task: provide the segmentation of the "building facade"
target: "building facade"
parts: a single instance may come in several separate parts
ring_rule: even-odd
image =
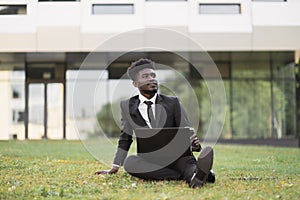
[[[297,66],[300,56],[300,1],[296,0],[139,0],[135,1],[105,0],[50,1],[44,0],[0,0],[0,85],[2,97],[0,104],[0,139],[20,138],[38,139],[42,138],[61,139],[79,139],[78,133],[85,135],[94,131],[95,117],[93,109],[84,103],[73,111],[69,108],[72,97],[71,92],[74,86],[74,76],[90,51],[96,51],[101,63],[91,64],[86,71],[87,75],[80,82],[83,86],[97,80],[95,74],[104,72],[107,81],[102,80],[100,88],[106,91],[99,98],[109,99],[111,86],[114,78],[118,78],[118,74],[127,67],[129,62],[140,56],[150,57],[157,62],[172,66],[179,71],[187,71],[193,79],[193,71],[188,64],[182,62],[165,51],[155,50],[143,50],[136,55],[113,60],[119,52],[126,52],[127,48],[122,48],[111,46],[100,46],[113,37],[132,30],[163,29],[181,34],[197,44],[210,55],[220,72],[225,85],[227,97],[227,110],[225,126],[222,136],[226,138],[297,138],[297,85]],[[185,53],[193,63],[202,62],[198,55],[200,50],[188,45],[183,47],[171,42],[169,51]],[[260,110],[267,126],[258,128],[260,133],[256,133],[251,127],[264,126],[251,123]],[[146,34],[140,40],[143,46],[147,46],[148,38]],[[263,99],[266,104],[261,103],[261,107],[256,105],[257,99]],[[248,89],[251,98],[241,92]],[[206,119],[202,119],[201,128],[206,126]],[[266,96],[264,90],[258,90],[263,87],[268,88]],[[262,107],[269,107],[264,112]],[[130,45],[123,41],[124,46]],[[246,109],[245,104],[249,105]]]

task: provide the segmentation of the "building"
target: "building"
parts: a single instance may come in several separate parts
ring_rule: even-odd
[[[72,73],[76,73],[89,52],[96,50],[97,57],[101,59],[101,63],[89,64],[88,70],[100,71],[108,71],[107,77],[108,81],[103,81],[102,87],[106,88],[110,78],[117,78],[124,68],[122,64],[130,62],[133,56],[117,60],[108,68],[113,58],[117,58],[118,52],[125,52],[126,48],[116,48],[112,46],[98,47],[114,36],[127,31],[160,28],[176,31],[202,46],[214,60],[226,84],[228,99],[228,118],[227,138],[241,137],[238,132],[248,132],[251,138],[251,131],[247,130],[247,125],[243,128],[234,128],[237,123],[248,123],[252,121],[250,113],[252,108],[247,109],[248,113],[241,113],[242,107],[233,101],[233,96],[242,97],[234,89],[238,84],[250,81],[254,83],[265,82],[269,88],[268,104],[270,108],[264,118],[269,120],[270,124],[266,129],[267,135],[261,135],[261,139],[268,137],[274,138],[297,137],[297,112],[289,113],[297,109],[296,101],[299,89],[294,87],[298,69],[295,65],[299,62],[300,54],[300,2],[296,0],[143,0],[136,1],[104,0],[85,1],[81,0],[57,0],[53,1],[41,0],[0,0],[0,85],[2,97],[0,104],[0,139],[7,139],[16,137],[20,139],[30,138],[35,139],[45,137],[56,139],[62,138],[77,139],[68,110],[67,100],[69,94],[68,85],[72,88]],[[153,50],[140,52],[139,56],[146,56],[152,58],[157,62],[167,64],[177,69],[181,67],[193,74],[192,69],[166,52]],[[183,48],[174,41],[170,47],[171,51],[185,53],[194,63],[201,62],[198,55],[199,50],[187,45]],[[76,119],[80,118],[88,124],[87,119],[92,115],[88,108],[78,110]],[[89,77],[83,78],[81,83],[98,79]],[[280,85],[281,96],[277,98],[277,85]],[[142,44],[147,44],[147,36],[141,38]],[[295,97],[290,101],[280,102],[288,97]],[[239,115],[247,117],[240,121]],[[105,94],[107,99],[109,91],[106,90]],[[91,128],[90,124],[81,126]],[[60,121],[51,122],[52,118]],[[36,137],[30,134],[37,133]]]

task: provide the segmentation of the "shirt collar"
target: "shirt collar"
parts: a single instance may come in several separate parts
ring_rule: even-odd
[[[154,104],[155,104],[157,96],[157,92],[151,99],[148,99],[140,93],[139,92],[139,96],[140,104],[144,103],[144,101],[150,101]]]

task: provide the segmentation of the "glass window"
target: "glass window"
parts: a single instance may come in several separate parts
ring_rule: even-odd
[[[132,4],[93,4],[92,7],[92,14],[134,14],[134,5]]]
[[[212,104],[211,94],[209,93],[213,92],[208,90],[207,84],[224,84],[224,88],[226,93],[226,104],[227,104],[225,108],[226,112],[225,117],[225,121],[222,120],[224,120],[222,114],[212,116],[214,117],[217,122],[217,124],[222,124],[224,125],[222,130],[221,137],[224,138],[232,138],[232,136],[230,126],[230,122],[229,101],[230,95],[229,90],[230,84],[229,86],[229,81],[206,79],[208,80],[200,80],[199,84],[194,85],[194,89],[198,97],[199,104],[200,118],[199,126],[200,136],[201,138],[210,137],[210,139],[214,139],[218,138],[219,131],[217,127],[211,127],[210,127],[213,132],[209,133],[209,136],[207,131],[211,125],[212,115],[213,115],[212,110],[212,105],[213,107],[214,105],[216,111],[217,109],[221,114],[222,107],[222,103],[220,103],[216,102]],[[216,100],[219,101],[219,99]],[[191,111],[194,112],[196,111]]]
[[[95,131],[95,127],[97,124],[96,114],[107,101],[107,83],[107,74],[105,71],[97,70],[67,70],[66,74],[66,78],[67,112],[67,138],[81,138],[81,139],[89,137],[89,134],[93,134]]]
[[[241,12],[241,5],[239,4],[199,4],[199,13],[202,14],[240,14]]]
[[[254,2],[287,2],[287,0],[251,0]]]
[[[198,71],[200,72],[202,77],[206,79],[219,79],[220,77],[225,78],[229,78],[230,74],[230,69],[229,71],[230,65],[230,63],[228,62],[218,62],[216,61],[215,63],[217,67],[217,69],[209,63],[206,66],[205,64],[197,69],[197,72],[192,66],[191,71],[191,78],[195,78],[197,75]]]
[[[75,2],[76,1],[81,1],[79,0],[39,0],[39,2],[67,2],[71,1]]]
[[[296,119],[295,115],[296,105],[295,98],[296,100],[295,87],[295,67],[294,62],[286,65],[278,66],[277,65],[273,66],[273,88],[272,86],[273,93],[274,115],[273,114],[274,131],[278,137],[278,138],[295,136],[296,130]]]
[[[186,0],[147,0],[145,1],[154,2],[170,2],[179,1],[177,2],[182,1],[188,1]]]
[[[232,85],[232,114],[232,132],[233,138],[237,139],[250,138],[272,138],[271,108],[270,104],[271,100],[270,85],[270,81],[250,80],[251,79],[245,80],[233,80]]]
[[[24,123],[24,111],[15,110],[15,109],[11,112],[13,112],[13,123],[15,124],[20,123]]]
[[[239,78],[237,79],[246,78],[252,78],[265,79],[269,80],[271,75],[270,74],[270,54],[267,52],[260,53],[248,52],[236,52],[231,54],[232,79],[233,78]]]
[[[64,91],[63,84],[61,83],[52,83],[47,85],[47,136],[52,139],[62,139],[63,133],[63,116],[64,118],[63,111],[63,99]]]
[[[0,15],[25,15],[27,14],[27,10],[26,5],[2,5],[4,4],[0,5]]]
[[[13,90],[13,97],[14,99],[18,99],[20,96],[18,91],[14,89]]]

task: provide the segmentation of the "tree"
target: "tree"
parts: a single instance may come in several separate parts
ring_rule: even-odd
[[[113,103],[114,104],[108,103],[102,106],[101,110],[97,113],[97,117],[98,125],[100,125],[95,128],[95,135],[100,135],[104,134],[109,137],[118,137],[120,134],[120,118],[119,105],[119,101],[117,101]]]

